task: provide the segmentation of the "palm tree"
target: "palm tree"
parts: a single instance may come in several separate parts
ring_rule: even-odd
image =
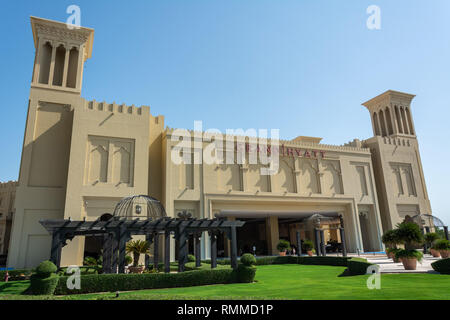
[[[149,252],[149,244],[147,241],[141,240],[134,240],[127,243],[126,248],[127,253],[131,253],[133,256],[133,267],[138,267],[139,260],[140,254],[148,254]]]

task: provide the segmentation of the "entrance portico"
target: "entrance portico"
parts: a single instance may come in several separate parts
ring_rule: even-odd
[[[323,239],[318,243],[331,244],[332,248],[340,248],[344,242],[348,252],[352,253],[382,250],[380,221],[374,211],[367,210],[367,215],[372,215],[371,219],[366,219],[362,225],[360,221],[359,207],[351,201],[341,201],[337,199],[333,201],[311,201],[311,199],[302,201],[289,201],[290,199],[278,203],[273,201],[245,201],[241,199],[233,201],[220,199],[210,202],[213,215],[221,218],[236,219],[246,221],[245,227],[238,232],[238,250],[240,254],[247,252],[253,253],[254,248],[257,255],[278,255],[276,247],[280,239],[284,239],[288,241],[298,250],[296,235],[299,231],[301,240],[311,240],[314,244],[316,239],[315,229],[319,229],[318,236],[321,237],[323,230]],[[324,216],[319,225],[315,225],[314,215]],[[345,228],[345,239],[341,239],[341,234],[339,228]],[[361,228],[361,225],[367,227],[367,224],[372,224],[367,228]],[[224,251],[227,256],[227,249],[225,244]]]

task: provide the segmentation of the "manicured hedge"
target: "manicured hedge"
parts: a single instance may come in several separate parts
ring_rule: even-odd
[[[9,281],[13,281],[22,280],[29,278],[34,271],[35,270],[25,269],[17,269],[13,270],[8,270],[9,276]],[[0,271],[0,281],[4,281],[5,276],[6,274],[6,270],[2,270],[4,271]]]
[[[348,266],[348,261],[351,260],[355,261],[359,261],[367,263],[367,260],[362,258],[343,257],[329,256],[303,256],[299,257],[297,256],[270,256],[268,257],[257,257],[255,265],[261,265],[284,264],[292,264],[315,265],[343,266]],[[227,265],[231,264],[229,259],[222,259],[217,261],[218,264]],[[209,263],[209,260],[205,260],[205,262]]]
[[[256,258],[256,265],[288,264],[316,265],[343,266],[348,268],[348,274],[353,275],[361,275],[366,274],[367,267],[371,265],[365,258],[347,257],[323,256],[300,256],[302,257],[294,256],[273,256],[271,257],[260,257]],[[230,264],[230,259],[224,259],[222,260],[218,260],[218,264]]]
[[[450,274],[450,258],[445,258],[447,259],[441,259],[434,262],[431,265],[434,270],[442,274]]]
[[[352,258],[348,257],[344,257],[324,256],[314,256],[312,257],[298,257],[298,262],[299,264],[308,265],[319,265],[338,266],[347,266],[347,262]]]
[[[101,273],[101,266],[82,266],[80,267],[79,267],[81,275],[83,275],[96,274]],[[63,267],[61,268],[60,268],[57,274],[61,276],[69,275],[71,274],[67,274],[67,271],[68,267]]]
[[[138,274],[111,274],[89,275],[81,276],[81,282],[80,289],[69,290],[67,287],[68,276],[60,277],[55,292],[58,295],[103,292],[128,291],[148,289],[167,288],[180,287],[197,286],[215,284],[222,284],[238,282],[238,277],[237,272],[231,269],[216,269],[214,270],[209,270],[189,271],[181,273],[160,273]]]

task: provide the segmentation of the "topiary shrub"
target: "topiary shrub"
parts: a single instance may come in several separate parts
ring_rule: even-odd
[[[254,280],[256,272],[256,267],[250,265],[250,266],[242,264],[239,264],[237,270],[236,269],[237,275],[237,281],[241,283],[252,283]]]
[[[242,255],[240,259],[240,263],[241,263],[246,266],[251,266],[256,264],[256,258],[251,254],[247,253],[243,255]]]
[[[195,256],[191,254],[190,253],[187,257],[187,261],[190,262],[195,262],[196,260]]]
[[[446,259],[437,260],[431,264],[432,268],[437,272],[441,273],[442,274],[450,274],[450,258],[446,258]]]
[[[55,291],[57,285],[59,281],[59,276],[55,274],[51,274],[49,277],[43,278],[39,277],[37,274],[33,274],[30,279],[30,289],[32,294],[35,295],[53,295]]]
[[[133,259],[130,255],[126,255],[125,258],[125,265],[129,265],[132,264],[133,260]]]
[[[31,276],[30,280],[30,289],[33,295],[52,295],[54,292],[59,280],[59,276],[55,274],[57,270],[56,265],[50,261],[45,261],[41,263],[36,269],[36,273]]]
[[[56,273],[57,269],[56,265],[52,262],[47,260],[40,263],[35,272],[39,277],[44,278],[49,277],[51,274]]]

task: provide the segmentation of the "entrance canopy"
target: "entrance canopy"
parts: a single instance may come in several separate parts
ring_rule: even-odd
[[[320,214],[313,212],[289,211],[257,211],[227,210],[223,210],[215,216],[221,218],[229,217],[250,219],[253,218],[267,218],[272,216],[276,216],[279,218],[295,218],[301,220],[306,220],[315,216],[319,217],[320,215],[324,219],[335,218],[339,218],[339,213],[331,211],[329,212],[320,212]]]

